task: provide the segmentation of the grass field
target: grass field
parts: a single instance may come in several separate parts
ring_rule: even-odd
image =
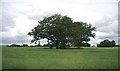
[[[46,49],[34,47],[3,47],[2,50],[3,55],[2,53],[3,65],[3,69],[117,69],[118,67],[118,49],[117,47],[113,48],[91,48],[75,49]]]

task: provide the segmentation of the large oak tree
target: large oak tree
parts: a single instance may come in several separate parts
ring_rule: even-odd
[[[39,24],[35,27],[34,26],[34,30],[33,28],[32,31],[28,33],[28,35],[33,36],[33,40],[30,41],[32,42],[36,42],[40,40],[41,39],[47,38],[46,39],[48,40],[48,44],[50,48],[56,47],[57,49],[60,48],[66,48],[71,46],[69,45],[74,45],[80,48],[80,46],[83,42],[87,42],[91,40],[90,39],[89,37],[94,37],[95,35],[96,34],[91,31],[95,31],[95,27],[91,27],[93,26],[90,24],[89,24],[82,22],[73,22],[73,21],[70,17],[66,16],[63,16],[59,14],[56,14],[49,17],[46,17],[42,20],[38,21]]]

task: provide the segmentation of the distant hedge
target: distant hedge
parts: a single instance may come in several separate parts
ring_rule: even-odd
[[[10,44],[12,45],[8,45],[8,47],[23,47],[21,45],[15,44]]]
[[[110,41],[111,40],[104,40],[99,43],[101,44],[97,44],[97,47],[115,47],[115,45],[116,45],[114,40]]]
[[[6,45],[9,47],[28,47],[28,44],[19,45],[17,44],[12,44],[10,45]]]
[[[28,44],[23,44],[23,47],[28,47]]]

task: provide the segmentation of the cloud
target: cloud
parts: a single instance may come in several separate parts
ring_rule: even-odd
[[[105,16],[101,18],[103,19],[98,20],[93,23],[93,26],[97,27],[96,28],[96,33],[95,31],[96,35],[95,39],[90,39],[93,41],[90,41],[90,43],[95,44],[97,44],[106,39],[111,40],[115,40],[118,45],[118,20],[116,15],[115,15],[111,17],[109,16]]]
[[[118,26],[117,28],[118,24],[118,20],[114,18],[105,17],[100,20],[94,23],[94,24],[97,28],[97,31],[101,32],[112,33],[118,33]]]
[[[110,33],[105,32],[101,32],[97,31],[96,34],[95,40],[94,38],[91,38],[91,41],[88,43],[91,43],[93,45],[99,44],[100,42],[107,39],[108,40],[115,40],[115,41],[117,45],[119,40],[118,39],[118,34]]]
[[[45,16],[49,16],[53,14],[52,13],[39,10],[34,10],[30,12],[27,14],[28,19],[32,20],[36,20],[37,21],[44,18]]]
[[[85,22],[90,23],[97,28],[96,33],[96,37],[95,39],[91,38],[92,39],[89,43],[96,44],[105,39],[116,40],[116,42],[118,42],[117,37],[119,31],[118,30],[118,21],[117,17],[118,13],[117,5],[118,0],[80,0],[74,0],[76,1],[70,0],[9,0],[2,0],[0,4],[0,5],[2,8],[2,16],[1,14],[2,18],[0,18],[1,23],[0,27],[2,27],[2,30],[0,30],[0,36],[2,36],[2,40],[3,44],[18,43],[18,44],[25,43],[30,43],[30,39],[31,41],[32,37],[27,36],[27,33],[39,23],[37,21],[42,19],[46,16],[49,16],[54,14],[57,13],[64,15],[68,15],[70,17],[75,21],[81,21]],[[41,40],[42,43],[44,43],[47,41],[45,40]],[[8,35],[9,33],[9,37]]]
[[[10,29],[8,28],[13,28],[15,25],[15,23],[12,16],[5,12],[3,14],[2,12],[2,17],[1,22],[2,20],[0,27],[1,25],[2,29],[0,31],[8,31]]]
[[[8,28],[13,28],[15,26],[14,17],[13,13],[12,13],[7,9],[5,8],[7,7],[5,3],[1,3],[2,9],[1,7],[2,11],[0,12],[2,12],[0,16],[0,22],[1,20],[0,25],[2,28],[0,31],[3,32],[4,31],[8,31],[10,29]]]
[[[106,39],[112,39],[116,37],[118,37],[118,35],[113,33],[109,33],[101,32],[96,32],[96,37],[103,40]]]
[[[1,16],[0,19],[1,23],[0,21],[0,25],[2,28],[0,31],[2,32],[7,31],[11,28],[14,28],[16,24],[15,21],[16,17],[17,17],[26,13],[27,13],[27,11],[31,8],[27,7],[29,6],[25,4],[27,3],[21,3],[7,2],[1,2],[0,4],[2,8],[1,7],[2,11],[0,12],[2,12],[0,16]]]
[[[8,37],[2,38],[2,44],[29,44],[30,42],[30,38],[27,37],[29,36],[24,35],[20,35],[18,36],[12,37]]]

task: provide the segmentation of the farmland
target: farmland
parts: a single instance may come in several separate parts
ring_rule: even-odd
[[[93,48],[81,47],[84,49],[50,49],[46,48],[32,47],[2,47],[2,55],[3,69],[117,69],[118,67],[118,47],[110,48]]]

